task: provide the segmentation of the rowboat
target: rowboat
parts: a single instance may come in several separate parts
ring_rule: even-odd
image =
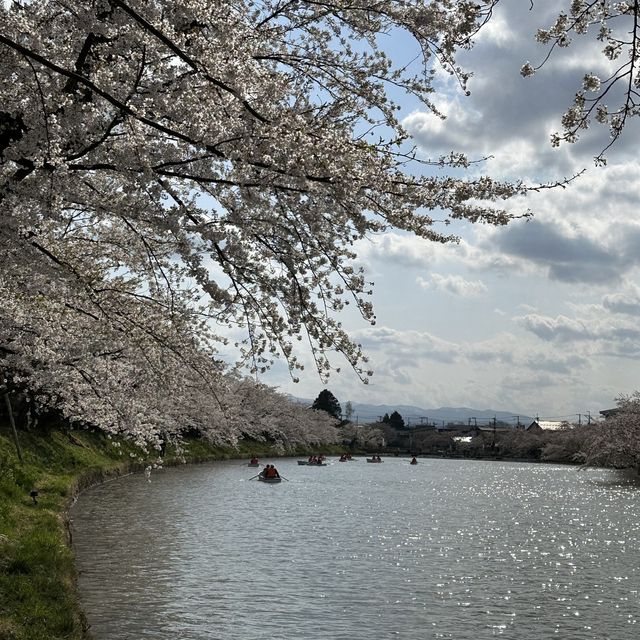
[[[304,466],[309,464],[308,461],[299,461],[301,460],[297,461],[297,464],[301,466]]]
[[[321,462],[323,463],[311,462],[313,463],[306,462],[308,463],[304,463],[308,466],[314,467],[319,466],[327,466],[327,463]]]
[[[276,483],[280,483],[283,479],[279,477],[266,477],[258,476],[258,480],[262,482],[274,484]]]
[[[260,463],[251,463],[251,462],[246,465],[249,467],[259,467],[260,465]]]
[[[381,463],[384,461],[380,460],[367,458],[367,462],[370,463]]]

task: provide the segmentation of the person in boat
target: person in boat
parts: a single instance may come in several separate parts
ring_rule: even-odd
[[[418,463],[418,462],[415,456],[413,456],[411,461],[410,464],[414,464],[414,465]]]
[[[264,478],[269,476],[267,474],[267,473],[269,469],[270,465],[266,464],[264,468],[260,471],[259,476]]]
[[[266,471],[265,477],[268,478],[278,478],[280,477],[278,472],[274,465],[268,465]]]
[[[310,463],[310,464],[315,462],[315,456],[311,455],[308,459],[308,463]]]
[[[251,464],[257,464],[259,463],[259,459],[255,456],[253,456],[250,461]]]

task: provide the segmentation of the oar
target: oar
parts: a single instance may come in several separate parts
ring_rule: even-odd
[[[288,481],[290,480],[280,474],[280,476],[279,477],[287,481]]]
[[[260,473],[256,475],[251,478],[248,479],[251,480],[257,478],[260,474]]]

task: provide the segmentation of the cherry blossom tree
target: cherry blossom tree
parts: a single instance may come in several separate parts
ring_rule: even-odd
[[[640,474],[640,392],[637,391],[630,395],[621,395],[616,399],[618,411],[613,415],[597,425],[591,430],[585,448],[584,457],[586,465],[602,465],[620,467],[634,467]]]
[[[181,326],[177,319],[170,323],[149,302],[129,301],[124,315],[115,306],[108,308],[114,317],[105,317],[97,334],[95,318],[42,297],[3,308],[0,318],[3,329],[3,362],[10,388],[23,390],[32,404],[56,410],[73,423],[96,426],[109,433],[126,435],[146,450],[160,449],[166,440],[179,443],[184,433],[196,431],[217,444],[236,445],[241,438],[268,439],[282,446],[310,445],[336,440],[335,424],[328,416],[294,405],[272,388],[227,373],[194,338],[198,327]],[[28,309],[25,302],[33,303]]]
[[[499,182],[489,177],[458,177],[469,163],[465,155],[419,158],[399,120],[395,95],[410,94],[435,114],[433,79],[436,66],[450,72],[465,92],[469,74],[455,63],[456,51],[469,47],[499,0],[326,0],[13,0],[0,7],[0,206],[0,294],[0,360],[6,384],[27,388],[37,402],[52,404],[68,415],[154,443],[190,423],[203,426],[216,415],[214,433],[231,441],[241,433],[228,408],[235,407],[245,424],[264,425],[257,405],[252,418],[232,398],[240,383],[231,371],[241,366],[259,375],[279,356],[284,357],[294,378],[302,367],[296,344],[306,342],[325,380],[338,354],[365,382],[370,375],[365,355],[340,324],[340,311],[353,304],[366,322],[376,322],[365,272],[354,266],[354,242],[394,227],[439,242],[454,240],[446,225],[455,220],[505,225],[513,216],[501,203],[529,189],[522,183]],[[550,54],[593,29],[614,69],[607,78],[588,74],[552,143],[573,142],[593,118],[609,126],[613,143],[638,109],[638,1],[571,0],[552,27],[540,30],[537,39],[550,45]],[[410,65],[398,64],[380,47],[380,37],[401,32],[413,41],[420,56]],[[270,403],[276,397],[252,382],[256,396]],[[623,96],[618,107],[606,107],[606,99]],[[521,71],[527,76],[540,67],[528,63]]]
[[[581,133],[588,128],[593,120],[609,127],[611,141],[595,156],[596,164],[606,164],[605,153],[620,137],[629,118],[640,115],[640,4],[637,0],[622,2],[611,0],[570,0],[552,25],[539,29],[536,36],[538,41],[549,46],[547,55],[540,61],[534,64],[528,62],[520,69],[523,76],[531,76],[543,66],[558,49],[569,47],[575,37],[595,36],[602,45],[602,54],[608,62],[609,71],[601,77],[595,73],[584,74],[582,85],[576,92],[574,101],[562,117],[562,131],[552,135],[552,144],[557,147],[562,142],[572,143],[577,141]],[[611,100],[614,105],[606,104]]]
[[[240,378],[232,387],[233,404],[228,412],[237,427],[237,431],[244,436],[259,440],[268,439],[283,448],[301,445],[316,445],[328,442],[335,442],[338,438],[337,426],[340,422],[323,411],[310,409],[303,405],[290,401],[267,385],[253,383],[250,379]]]
[[[457,219],[504,225],[510,218],[498,202],[525,190],[524,185],[434,175],[431,167],[465,166],[464,156],[418,160],[399,121],[388,88],[410,92],[430,110],[434,64],[442,65],[465,88],[468,75],[455,64],[455,50],[470,45],[475,32],[489,18],[494,1],[315,2],[283,0],[86,0],[25,0],[4,3],[0,12],[0,89],[4,98],[0,116],[0,284],[2,296],[0,351],[7,384],[27,385],[38,402],[52,403],[68,415],[154,443],[188,423],[203,424],[213,416],[217,434],[231,441],[240,433],[227,422],[236,380],[229,377],[220,350],[237,348],[237,364],[259,374],[280,354],[287,360],[293,377],[301,366],[294,345],[307,340],[322,376],[330,371],[329,353],[338,353],[366,381],[366,358],[340,325],[339,313],[348,303],[356,306],[366,322],[375,322],[364,272],[353,267],[353,242],[394,226],[439,242],[454,239],[434,226],[433,212],[445,223]],[[423,64],[397,68],[378,45],[378,36],[399,29],[415,39]],[[247,424],[262,425],[246,414],[248,405],[234,405]],[[243,337],[228,345],[228,336],[241,332]],[[271,394],[253,391],[266,402]]]

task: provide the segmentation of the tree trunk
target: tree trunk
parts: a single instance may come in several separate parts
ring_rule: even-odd
[[[24,464],[21,448],[19,443],[18,436],[15,424],[14,417],[10,400],[8,393],[4,393],[4,397],[12,430],[15,445],[20,464]]]

